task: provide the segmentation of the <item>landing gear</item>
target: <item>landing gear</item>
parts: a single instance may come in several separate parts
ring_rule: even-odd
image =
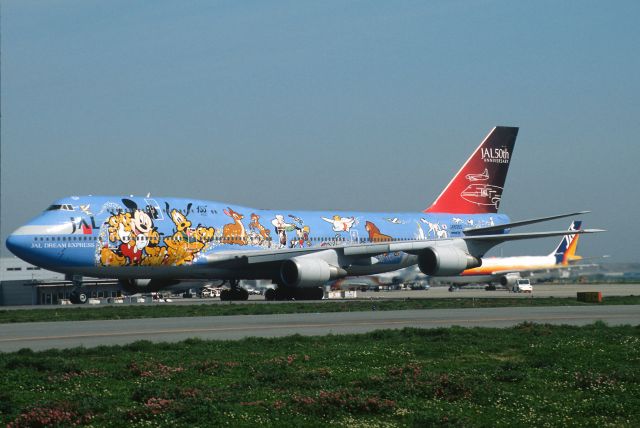
[[[73,304],[84,304],[88,302],[89,296],[88,291],[82,287],[83,283],[83,277],[79,275],[66,275],[64,279],[72,281],[73,285],[73,289],[70,294],[69,299]]]
[[[73,304],[83,304],[87,303],[88,299],[88,294],[86,290],[78,288],[75,288],[71,293],[69,299]]]
[[[231,288],[221,290],[220,299],[222,301],[244,301],[248,300],[249,295],[246,289],[239,286],[238,280],[230,280],[229,284]]]
[[[274,289],[270,288],[265,291],[265,300],[268,301],[272,301],[277,300],[277,294],[276,289]]]
[[[322,287],[306,288],[293,288],[280,285],[274,289],[268,289],[265,293],[265,300],[270,301],[276,300],[280,301],[293,300],[321,300],[324,295],[324,291]]]

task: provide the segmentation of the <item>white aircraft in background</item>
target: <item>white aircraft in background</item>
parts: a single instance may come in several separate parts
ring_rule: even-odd
[[[564,236],[554,250],[547,255],[535,256],[489,257],[483,257],[481,266],[464,270],[460,275],[439,277],[435,280],[439,283],[443,283],[459,285],[483,283],[490,284],[499,284],[506,288],[511,289],[518,280],[536,273],[563,270],[567,270],[577,265],[583,258],[576,254],[579,238],[578,233]],[[574,221],[568,229],[570,231],[580,231],[582,221]],[[579,265],[583,267],[587,265]]]

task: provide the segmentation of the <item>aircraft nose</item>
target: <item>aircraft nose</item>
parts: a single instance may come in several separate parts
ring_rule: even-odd
[[[6,247],[15,255],[21,258],[24,258],[26,251],[29,247],[26,241],[26,237],[23,235],[19,235],[14,232],[7,238],[6,243]]]

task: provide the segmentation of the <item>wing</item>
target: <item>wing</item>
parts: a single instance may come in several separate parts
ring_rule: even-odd
[[[344,258],[346,263],[355,260],[387,253],[400,252],[416,255],[428,248],[434,248],[451,247],[460,249],[475,257],[481,257],[489,249],[503,242],[559,236],[574,234],[585,234],[603,232],[599,229],[587,229],[578,231],[555,231],[522,233],[516,234],[468,236],[458,238],[433,240],[392,241],[380,243],[348,243],[327,247],[314,247],[258,250],[244,250],[216,252],[205,255],[200,262],[213,266],[217,265],[226,266],[237,264],[251,264],[281,262],[296,257],[317,253],[331,251]]]
[[[589,213],[591,211],[581,211],[577,212],[537,218],[529,219],[521,221],[486,227],[478,228],[468,228],[463,231],[466,236],[479,235],[485,235],[491,233],[504,233],[506,229],[509,229],[515,227],[533,224],[557,219],[575,216]]]

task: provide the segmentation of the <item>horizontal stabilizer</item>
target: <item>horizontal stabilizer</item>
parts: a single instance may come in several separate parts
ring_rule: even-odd
[[[498,225],[478,228],[468,228],[463,230],[465,236],[472,236],[488,234],[498,232],[504,232],[506,229],[548,221],[562,218],[575,216],[590,213],[590,211],[580,211],[571,213],[531,219]]]
[[[601,229],[584,229],[586,230],[572,231],[565,230],[563,231],[529,232],[525,233],[509,234],[484,235],[476,236],[467,236],[463,238],[466,241],[478,241],[491,242],[489,241],[501,242],[548,237],[568,235],[596,233],[604,232],[607,230]]]

